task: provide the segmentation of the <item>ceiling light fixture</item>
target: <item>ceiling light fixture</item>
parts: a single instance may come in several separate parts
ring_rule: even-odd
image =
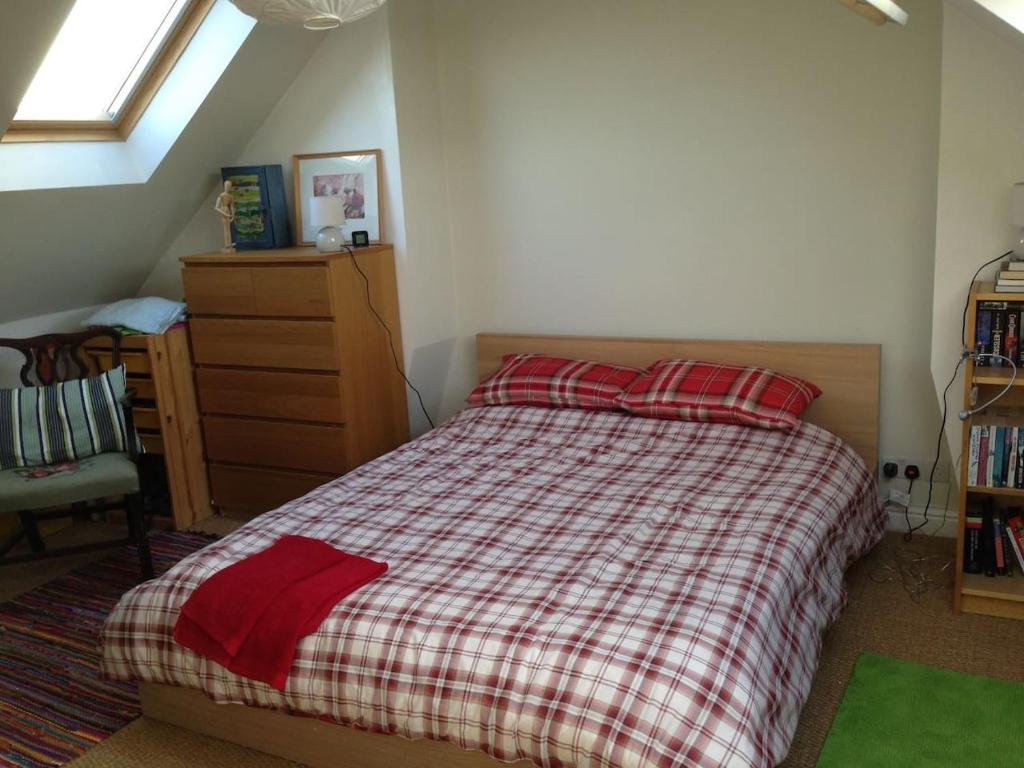
[[[901,7],[891,0],[840,0],[843,4],[877,24],[882,25],[890,21],[894,22],[902,26],[906,26],[909,16]]]
[[[299,26],[315,31],[331,30],[370,14],[381,6],[386,0],[231,0],[243,12],[259,21],[278,25]]]

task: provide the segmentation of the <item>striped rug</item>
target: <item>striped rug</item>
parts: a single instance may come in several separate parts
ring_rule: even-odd
[[[139,716],[140,710],[135,684],[99,680],[97,639],[102,622],[123,593],[139,582],[139,565],[134,549],[126,549],[68,573],[0,605],[0,766],[22,768],[63,765]],[[154,565],[158,573],[210,542],[211,537],[196,534],[157,532],[150,536]]]

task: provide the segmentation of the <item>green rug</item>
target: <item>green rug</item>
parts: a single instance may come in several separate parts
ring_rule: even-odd
[[[1024,684],[961,673],[864,653],[859,658],[819,759],[818,768],[841,768],[877,766],[888,768],[914,768],[983,766],[987,768],[1024,767]],[[1007,665],[1019,664],[1019,649],[1007,645]]]

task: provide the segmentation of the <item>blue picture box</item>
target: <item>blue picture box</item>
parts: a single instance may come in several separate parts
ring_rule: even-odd
[[[231,228],[233,241],[237,250],[250,250],[291,247],[292,239],[285,198],[282,165],[258,165],[221,168],[222,180],[232,182],[232,192],[235,203],[235,218]]]

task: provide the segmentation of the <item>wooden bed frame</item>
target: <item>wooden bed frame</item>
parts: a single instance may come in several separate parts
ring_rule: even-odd
[[[659,359],[677,357],[762,366],[813,381],[824,393],[805,413],[806,420],[834,432],[858,452],[873,472],[878,464],[880,345],[738,341],[701,341],[497,334],[477,335],[477,367],[482,380],[500,368],[502,354],[532,352],[644,367]],[[481,752],[464,750],[451,743],[408,739],[364,732],[350,727],[266,709],[236,705],[217,705],[199,691],[143,682],[139,687],[144,716],[319,768],[495,768],[499,763]],[[511,765],[524,768],[533,764],[523,759]]]

